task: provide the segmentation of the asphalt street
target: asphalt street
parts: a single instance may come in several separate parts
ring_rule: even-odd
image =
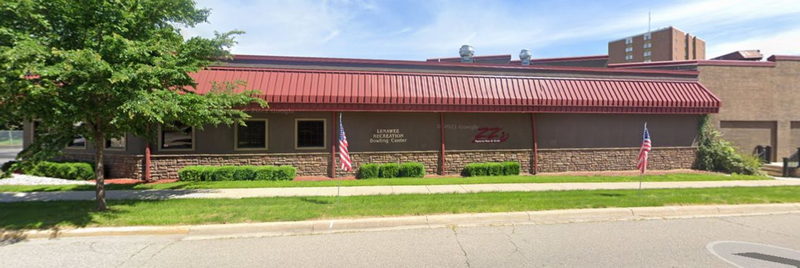
[[[0,165],[8,161],[14,160],[14,159],[19,151],[21,151],[21,148],[15,148],[17,147],[12,148],[6,147],[0,147]]]
[[[731,267],[731,263],[752,267],[791,267],[800,261],[800,214],[779,215],[585,223],[392,230],[314,235],[267,237],[247,237],[246,233],[226,238],[195,236],[134,236],[71,238],[10,241],[0,242],[0,266],[5,267],[297,267],[528,267]],[[738,257],[730,263],[715,254]]]

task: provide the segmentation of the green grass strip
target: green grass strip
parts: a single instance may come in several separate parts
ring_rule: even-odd
[[[541,192],[502,192],[462,194],[399,195],[377,196],[330,197],[290,197],[234,199],[178,199],[158,201],[109,201],[111,211],[102,213],[93,211],[94,201],[67,201],[0,203],[0,229],[31,229],[59,227],[200,224],[283,221],[382,216],[522,211],[585,208],[630,207],[701,204],[739,204],[800,202],[800,186],[779,187],[737,187],[693,189],[614,190],[555,191]]]
[[[466,178],[460,177],[446,178],[408,178],[376,179],[337,181],[226,181],[204,182],[181,182],[157,184],[117,185],[108,185],[106,189],[115,190],[121,190],[132,189],[136,190],[155,189],[207,189],[240,188],[294,187],[305,187],[362,186],[407,185],[430,185],[463,184],[519,183],[556,183],[579,182],[639,182],[640,176],[496,176],[494,177],[470,177]],[[769,177],[740,175],[704,174],[668,174],[666,175],[653,175],[643,176],[642,180],[646,182],[696,181],[760,180],[769,180]],[[0,185],[0,192],[64,191],[94,191],[94,185],[59,185],[37,186],[9,185]]]

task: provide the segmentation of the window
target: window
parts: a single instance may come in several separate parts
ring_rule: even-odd
[[[267,149],[268,124],[267,120],[245,120],[246,126],[238,126],[235,130],[235,150],[242,150]]]
[[[652,51],[645,51],[643,54],[644,57],[650,57],[652,53],[650,52]]]
[[[629,37],[625,39],[625,44],[632,44],[633,40],[632,41],[632,37]]]
[[[633,47],[626,47],[625,50],[625,52],[632,52],[633,51]]]
[[[627,60],[632,60],[633,59],[633,55],[626,55],[625,58]]]
[[[326,139],[325,123],[325,119],[296,119],[296,143],[295,145],[297,149],[302,149],[325,148],[325,137]]]
[[[121,137],[123,138],[118,138],[106,139],[105,144],[106,149],[119,150],[124,150],[126,147],[126,141],[125,137]]]
[[[194,145],[193,141],[194,139],[194,131],[193,127],[184,125],[180,123],[176,123],[174,127],[162,127],[160,133],[159,141],[160,145],[160,149],[167,150],[194,150]]]
[[[644,40],[651,40],[652,38],[652,37],[651,33],[647,33],[645,34],[644,35]]]
[[[648,42],[644,43],[643,47],[646,48],[650,48],[652,47],[652,43]]]
[[[85,149],[86,147],[86,140],[83,136],[77,135],[75,136],[74,136],[72,140],[68,143],[67,148],[74,149]],[[77,123],[75,123],[74,126],[75,128],[79,128],[84,124],[81,122]]]

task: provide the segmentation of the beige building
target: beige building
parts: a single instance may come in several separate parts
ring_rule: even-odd
[[[733,60],[700,60],[620,64],[609,65],[610,68],[625,68],[697,71],[700,82],[722,100],[722,105],[718,114],[712,116],[714,122],[723,134],[725,139],[730,141],[743,152],[756,153],[756,147],[772,147],[769,157],[774,163],[784,157],[794,156],[800,146],[800,56],[788,56],[776,55],[770,57],[765,61]]]
[[[705,41],[671,26],[650,32],[628,37],[613,41],[608,43],[608,64],[664,61],[687,60],[700,60],[705,59]]]

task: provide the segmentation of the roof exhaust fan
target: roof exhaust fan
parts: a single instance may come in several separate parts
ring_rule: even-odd
[[[474,62],[473,59],[474,53],[475,51],[473,47],[469,45],[462,45],[459,51],[460,58],[462,63],[470,63]]]
[[[522,49],[520,52],[519,57],[522,65],[530,65],[531,61],[532,55],[529,49]]]

